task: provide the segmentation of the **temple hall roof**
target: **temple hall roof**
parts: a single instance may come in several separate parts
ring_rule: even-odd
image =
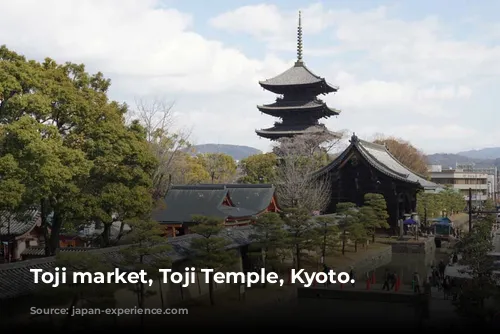
[[[260,213],[266,209],[271,202],[274,192],[274,187],[271,185],[255,185],[251,186],[245,185],[209,184],[201,184],[197,185],[180,185],[171,187],[164,199],[163,205],[153,212],[153,219],[162,223],[177,223],[192,222],[192,215],[200,215],[230,219],[249,218]],[[227,197],[233,206],[222,204]]]
[[[5,211],[0,213],[0,234],[5,236],[9,234],[12,236],[20,236],[32,230],[36,225],[41,223],[40,212],[37,208],[33,208],[23,212],[15,214],[11,214]]]
[[[365,160],[374,168],[380,172],[388,176],[401,181],[419,185],[425,189],[435,189],[440,186],[413,172],[397,160],[388,150],[386,146],[373,143],[359,139],[356,135],[352,135],[350,142],[350,145],[333,161],[328,165],[318,171],[313,175],[318,176],[331,170],[340,165],[349,154],[354,150],[358,151]]]

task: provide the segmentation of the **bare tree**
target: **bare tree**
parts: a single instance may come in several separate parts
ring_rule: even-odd
[[[307,209],[309,212],[318,211],[323,211],[329,203],[331,192],[331,183],[328,178],[316,179],[311,177],[311,174],[329,162],[327,152],[340,140],[339,138],[324,145],[325,137],[320,135],[312,135],[306,134],[290,138],[286,138],[281,140],[278,146],[274,147],[274,152],[278,157],[279,161],[276,176],[277,195],[280,203],[283,207],[299,207]]]
[[[174,161],[184,151],[190,147],[189,138],[192,130],[180,129],[175,128],[174,102],[169,102],[163,99],[154,98],[152,99],[136,99],[133,115],[145,128],[147,140],[153,153],[159,162],[158,167],[153,176],[153,184],[156,198],[162,197],[166,192],[168,188],[171,176],[175,167]]]

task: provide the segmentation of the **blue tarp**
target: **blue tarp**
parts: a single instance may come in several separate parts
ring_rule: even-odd
[[[437,218],[432,220],[433,224],[444,225],[451,225],[452,223],[450,219],[446,217],[440,217],[442,218]]]
[[[418,223],[414,220],[410,218],[408,219],[406,219],[403,223],[403,224],[408,225],[413,225]]]

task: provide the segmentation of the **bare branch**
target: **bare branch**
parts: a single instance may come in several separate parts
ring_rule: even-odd
[[[327,148],[331,149],[340,139],[331,140],[325,147],[325,136],[311,135],[307,134],[291,138],[282,139],[279,144],[274,149],[274,153],[278,156],[279,164],[277,171],[277,178],[276,182],[278,199],[282,207],[303,207],[311,211],[324,211],[329,203],[331,192],[331,182],[327,179],[316,180],[311,178],[311,174],[323,166],[328,162]]]
[[[186,149],[190,147],[189,139],[193,130],[181,129],[175,129],[175,117],[174,110],[175,102],[169,102],[165,100],[156,98],[152,99],[145,99],[139,98],[135,100],[135,109],[133,113],[134,117],[145,127],[147,140],[150,144],[150,148],[160,164],[153,175],[153,182],[156,196],[161,196],[166,192],[169,181],[169,176],[173,174],[173,170],[175,167],[174,160]]]

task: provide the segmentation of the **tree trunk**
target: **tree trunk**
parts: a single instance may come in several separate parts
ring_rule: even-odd
[[[49,229],[47,217],[48,216],[47,203],[45,199],[40,200],[41,216],[41,224],[43,232],[44,243],[44,250],[45,256],[50,256],[51,254],[50,242]]]
[[[103,224],[104,228],[104,229],[102,233],[102,247],[109,247],[111,243],[110,237],[111,225],[112,224],[106,223]]]
[[[144,325],[144,295],[145,297],[144,284],[142,283],[141,282],[139,286],[140,296],[140,304],[139,306],[142,311],[140,317],[140,319],[141,329]]]
[[[210,274],[209,279],[209,297],[211,306],[213,306],[215,305],[214,290],[214,283],[212,277],[213,279],[213,274]]]
[[[73,309],[77,304],[79,300],[79,293],[75,293],[75,294],[73,297],[72,302],[69,308],[69,311],[65,318],[65,320],[62,327],[62,330],[65,331],[68,329],[70,323],[73,318]]]
[[[322,262],[325,263],[326,249],[326,242],[327,236],[325,231],[323,236],[322,253]]]
[[[372,234],[372,243],[375,243],[375,229]]]
[[[358,247],[358,241],[356,240],[354,244],[355,251],[356,253],[358,249],[357,245]]]
[[[345,255],[346,234],[346,230],[344,229],[343,233],[342,242],[342,255]]]
[[[296,255],[295,253],[296,259],[296,264],[297,268],[295,269],[300,270],[301,265],[300,256],[300,246],[298,245],[296,245]]]
[[[159,284],[159,289],[161,304],[163,310],[165,307],[164,303],[164,299],[163,292],[162,283],[161,279],[158,280]]]
[[[59,238],[60,232],[62,225],[62,216],[60,211],[58,210],[54,210],[54,213],[52,221],[49,246],[50,251],[50,255],[55,255],[56,252],[59,248],[60,241]]]
[[[266,269],[267,261],[267,250],[262,250],[262,261],[264,270]],[[267,288],[266,287],[267,280],[264,280],[264,282],[262,286],[263,288]]]

